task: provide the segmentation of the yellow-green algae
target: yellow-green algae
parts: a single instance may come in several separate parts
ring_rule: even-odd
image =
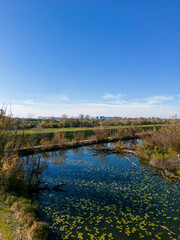
[[[50,155],[43,160],[48,164],[48,169],[42,174],[41,179],[51,187],[64,181],[68,184],[61,189],[65,192],[44,191],[37,197],[42,210],[42,218],[50,223],[54,232],[62,236],[62,239],[121,239],[125,240],[144,239],[161,239],[165,240],[172,239],[178,239],[179,229],[179,183],[169,183],[152,174],[153,173],[141,165],[136,157],[130,157],[133,162],[138,166],[134,167],[125,157],[119,157],[114,154],[107,155],[103,154],[97,154],[89,148],[81,148],[77,150],[70,150]]]

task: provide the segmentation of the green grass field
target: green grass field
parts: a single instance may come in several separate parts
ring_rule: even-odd
[[[41,134],[48,133],[65,132],[70,132],[87,131],[93,131],[94,128],[92,127],[86,127],[88,128],[82,127],[83,128],[77,127],[71,127],[67,128],[43,128],[41,129],[35,128],[27,130],[24,131],[25,134]],[[155,125],[140,125],[136,126],[139,128],[142,128],[147,129],[155,127],[153,126],[160,127],[161,127],[165,125],[166,124],[159,124]],[[103,128],[111,130],[115,129],[113,130],[115,130],[119,128],[128,128],[131,126],[108,126]]]

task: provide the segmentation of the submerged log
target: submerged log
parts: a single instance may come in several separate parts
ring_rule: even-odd
[[[177,234],[173,232],[170,230],[168,230],[170,229],[165,226],[161,225],[159,226],[161,227],[169,232],[174,235],[178,235]]]
[[[37,192],[41,191],[46,190],[50,191],[51,189],[52,188],[48,187],[48,183],[43,187],[41,187],[37,184],[29,187],[29,191],[30,193]],[[68,184],[66,183],[60,183],[60,184],[53,186],[52,189],[53,191],[57,191],[66,192],[65,190],[59,189],[63,186]]]
[[[64,185],[67,185],[67,183],[60,183],[62,184],[55,185],[52,189],[52,190],[57,191],[64,191],[60,189],[58,189]]]
[[[36,184],[37,185],[33,185],[29,187],[29,191],[30,193],[37,192],[44,190],[50,190],[50,187],[48,187],[48,182],[44,187],[40,187],[40,186]]]

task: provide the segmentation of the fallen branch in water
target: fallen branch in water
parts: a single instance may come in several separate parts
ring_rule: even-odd
[[[171,231],[165,226],[160,225],[160,227],[161,227],[166,230],[172,234],[177,235],[177,234]]]
[[[137,165],[133,162],[131,161],[129,157],[126,156],[124,157],[134,165],[137,167]]]
[[[40,187],[39,184],[34,185],[30,186],[28,192],[29,190],[29,193],[37,192],[45,190],[50,190],[50,188],[49,188],[47,183],[45,186],[46,187]]]
[[[60,183],[62,184],[55,185],[52,189],[52,190],[57,191],[61,190],[60,189],[58,189],[64,185],[67,185],[67,183]]]

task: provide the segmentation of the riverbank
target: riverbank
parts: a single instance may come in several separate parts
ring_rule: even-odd
[[[4,200],[0,206],[0,218],[2,219],[2,223],[0,223],[0,231],[2,234],[3,240],[10,240],[12,239],[19,240],[19,238],[15,238],[18,232],[19,236],[24,236],[20,239],[24,240],[28,239],[37,240],[45,240],[44,236],[44,232],[48,231],[47,224],[39,222],[37,217],[34,218],[34,206],[30,205],[29,200],[16,199],[16,197],[13,201],[10,197],[10,206]],[[87,140],[72,142],[67,142],[63,144],[57,145],[37,146],[30,148],[25,148],[19,149],[19,154],[23,155],[27,155],[35,153],[45,152],[49,151],[74,148],[96,144],[112,142],[120,140],[125,140],[138,138],[142,138],[146,136],[151,136],[152,132],[147,132],[145,133],[137,134],[133,136],[128,136],[119,138],[115,137],[109,137],[105,139],[97,139]],[[126,152],[127,149],[123,149],[123,145],[120,145],[121,149]],[[22,207],[24,203],[27,203],[28,207]],[[26,212],[27,216],[22,218],[24,213],[22,212]],[[41,239],[37,234],[43,234]],[[129,152],[129,154],[135,153],[135,151]],[[33,237],[29,234],[35,234],[35,237]],[[133,164],[131,160],[129,161]],[[29,223],[27,223],[30,222],[30,226]],[[45,226],[45,230],[44,227],[42,227]],[[132,150],[127,150],[130,151]],[[159,174],[154,174],[157,175]]]
[[[11,204],[6,201],[5,195],[0,194],[0,239],[5,240],[17,240],[21,239],[24,240],[28,239],[28,231],[23,223],[22,224],[11,209]]]
[[[17,221],[13,213],[10,208],[10,206],[1,199],[2,197],[0,196],[0,239],[5,240],[17,239],[16,235],[18,227],[17,225]],[[23,235],[20,230],[19,232],[21,239],[23,239],[22,236]]]
[[[38,210],[37,206],[35,206],[26,198],[17,196],[13,194],[8,193],[4,194],[0,193],[0,239],[3,240],[46,240],[48,239],[49,231],[49,227],[46,223],[39,221],[38,216]]]
[[[136,150],[138,154],[138,156],[148,162],[149,165],[157,169],[163,169],[164,173],[161,174],[171,178],[172,174],[178,178],[179,180],[180,174],[180,124],[176,124],[172,125],[168,125],[158,131],[154,131],[151,136],[152,137],[146,137],[142,143],[138,146]]]
[[[150,136],[151,134],[151,132],[144,132],[146,133],[141,133],[133,135],[131,135],[123,137],[109,137],[102,139],[93,139],[77,141],[67,142],[62,143],[58,144],[52,144],[44,145],[29,147],[25,147],[18,149],[16,149],[17,153],[22,156],[30,155],[38,153],[53,151],[61,150],[66,149],[75,148],[97,144],[103,143],[114,142],[121,140],[126,140],[138,138],[142,138],[146,136]]]
[[[49,229],[46,223],[39,221],[36,207],[31,204],[30,200],[7,193],[3,195],[0,195],[1,201],[0,210],[1,216],[0,231],[1,235],[1,239],[8,240],[15,239],[19,240],[18,236],[22,236],[21,239],[24,240],[28,239],[29,240],[43,240],[48,239],[44,236],[48,233]],[[77,141],[67,142],[56,144],[36,146],[20,148],[16,150],[17,155],[21,156],[30,155],[36,153],[51,151],[66,149],[73,148],[77,148],[82,146],[86,146],[95,144],[102,143],[112,142],[125,139],[136,138],[142,137],[145,134],[137,134],[133,136],[120,137],[122,138],[116,137],[109,137],[102,139],[93,139]],[[146,131],[145,135],[149,134]]]
[[[44,141],[46,141],[46,145],[51,143],[55,136],[61,136],[62,139],[69,142],[75,141],[86,140],[96,137],[98,133],[99,134],[106,135],[103,137],[111,137],[124,135],[125,132],[127,135],[133,132],[138,133],[152,131],[155,129],[159,129],[163,127],[165,125],[163,124],[158,124],[154,125],[144,125],[126,126],[128,125],[122,126],[115,126],[91,127],[80,127],[58,128],[37,128],[21,130],[18,130],[18,141],[21,142],[21,147],[36,146],[45,144],[44,143]]]
[[[138,239],[169,239],[168,230],[178,235],[178,221],[176,220],[178,215],[178,191],[179,187],[178,183],[169,184],[148,167],[147,168],[139,162],[138,157],[123,155],[125,154],[113,154],[112,148],[112,144],[96,144],[89,147],[81,147],[73,150],[69,149],[62,151],[52,152],[45,154],[40,154],[27,158],[29,166],[32,158],[37,160],[35,166],[39,165],[40,170],[45,166],[43,173],[41,173],[39,178],[42,182],[42,186],[49,186],[38,194],[38,201],[42,211],[42,218],[49,223],[55,233],[61,235],[63,239],[127,239],[131,240]],[[121,146],[134,146],[135,141],[121,142]],[[58,191],[53,191],[59,183],[61,185]],[[175,239],[177,236],[172,234]]]

